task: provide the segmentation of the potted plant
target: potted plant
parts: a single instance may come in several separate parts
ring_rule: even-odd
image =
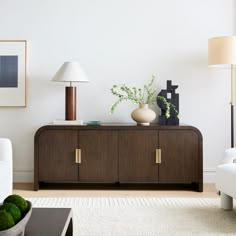
[[[136,121],[138,124],[143,125],[150,125],[150,122],[154,120],[156,116],[155,112],[148,107],[150,105],[154,104],[156,100],[156,89],[153,88],[153,84],[156,77],[152,75],[152,79],[151,79],[150,83],[143,85],[143,89],[135,87],[127,87],[125,84],[121,85],[114,85],[111,89],[111,93],[115,96],[117,97],[117,101],[113,104],[110,110],[110,113],[113,114],[120,103],[124,101],[129,101],[133,104],[139,104],[139,108],[135,109],[131,114],[132,119]]]

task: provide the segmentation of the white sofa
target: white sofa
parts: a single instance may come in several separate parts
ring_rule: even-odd
[[[10,140],[5,138],[0,138],[0,204],[8,195],[12,194],[13,184],[13,173],[12,168],[13,170],[12,163],[12,144]]]
[[[225,151],[225,156],[222,160],[222,164],[217,167],[216,172],[216,188],[220,191],[221,197],[221,207],[225,210],[232,210],[233,208],[233,198],[236,198],[236,152],[236,148],[230,148]]]

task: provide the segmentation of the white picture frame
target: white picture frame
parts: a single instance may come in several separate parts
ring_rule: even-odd
[[[27,47],[27,40],[0,40],[0,107],[26,107],[26,69]]]

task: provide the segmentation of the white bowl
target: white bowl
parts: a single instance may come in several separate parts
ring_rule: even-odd
[[[28,222],[30,218],[32,211],[32,205],[30,201],[27,201],[29,206],[29,210],[28,211],[22,219],[16,224],[12,227],[6,230],[2,231],[0,231],[0,236],[24,236],[25,229],[26,225]]]

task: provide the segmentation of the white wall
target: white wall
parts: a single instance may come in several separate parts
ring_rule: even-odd
[[[234,35],[235,31],[235,6],[233,0],[164,0],[49,0],[34,1],[28,0],[0,0],[0,39],[28,39],[28,79],[27,94],[28,102],[26,108],[0,108],[0,136],[9,138],[13,141],[14,155],[14,180],[19,182],[26,181],[33,181],[33,167],[34,159],[33,146],[34,134],[39,127],[47,124],[53,120],[64,117],[64,85],[50,82],[51,78],[63,62],[69,60],[78,60],[86,71],[91,81],[87,84],[78,84],[78,114],[80,119],[87,120],[100,120],[104,122],[131,122],[130,112],[136,107],[127,103],[122,104],[114,115],[109,115],[109,109],[114,99],[109,90],[114,83],[140,86],[149,80],[152,74],[156,74],[158,78],[156,83],[158,89],[165,88],[166,80],[172,80],[174,84],[179,85],[181,122],[195,126],[202,132],[204,143],[204,176],[205,182],[213,180],[215,168],[223,154],[225,149],[230,147],[230,75],[228,70],[211,69],[207,68],[207,44],[210,37],[225,35]]]

